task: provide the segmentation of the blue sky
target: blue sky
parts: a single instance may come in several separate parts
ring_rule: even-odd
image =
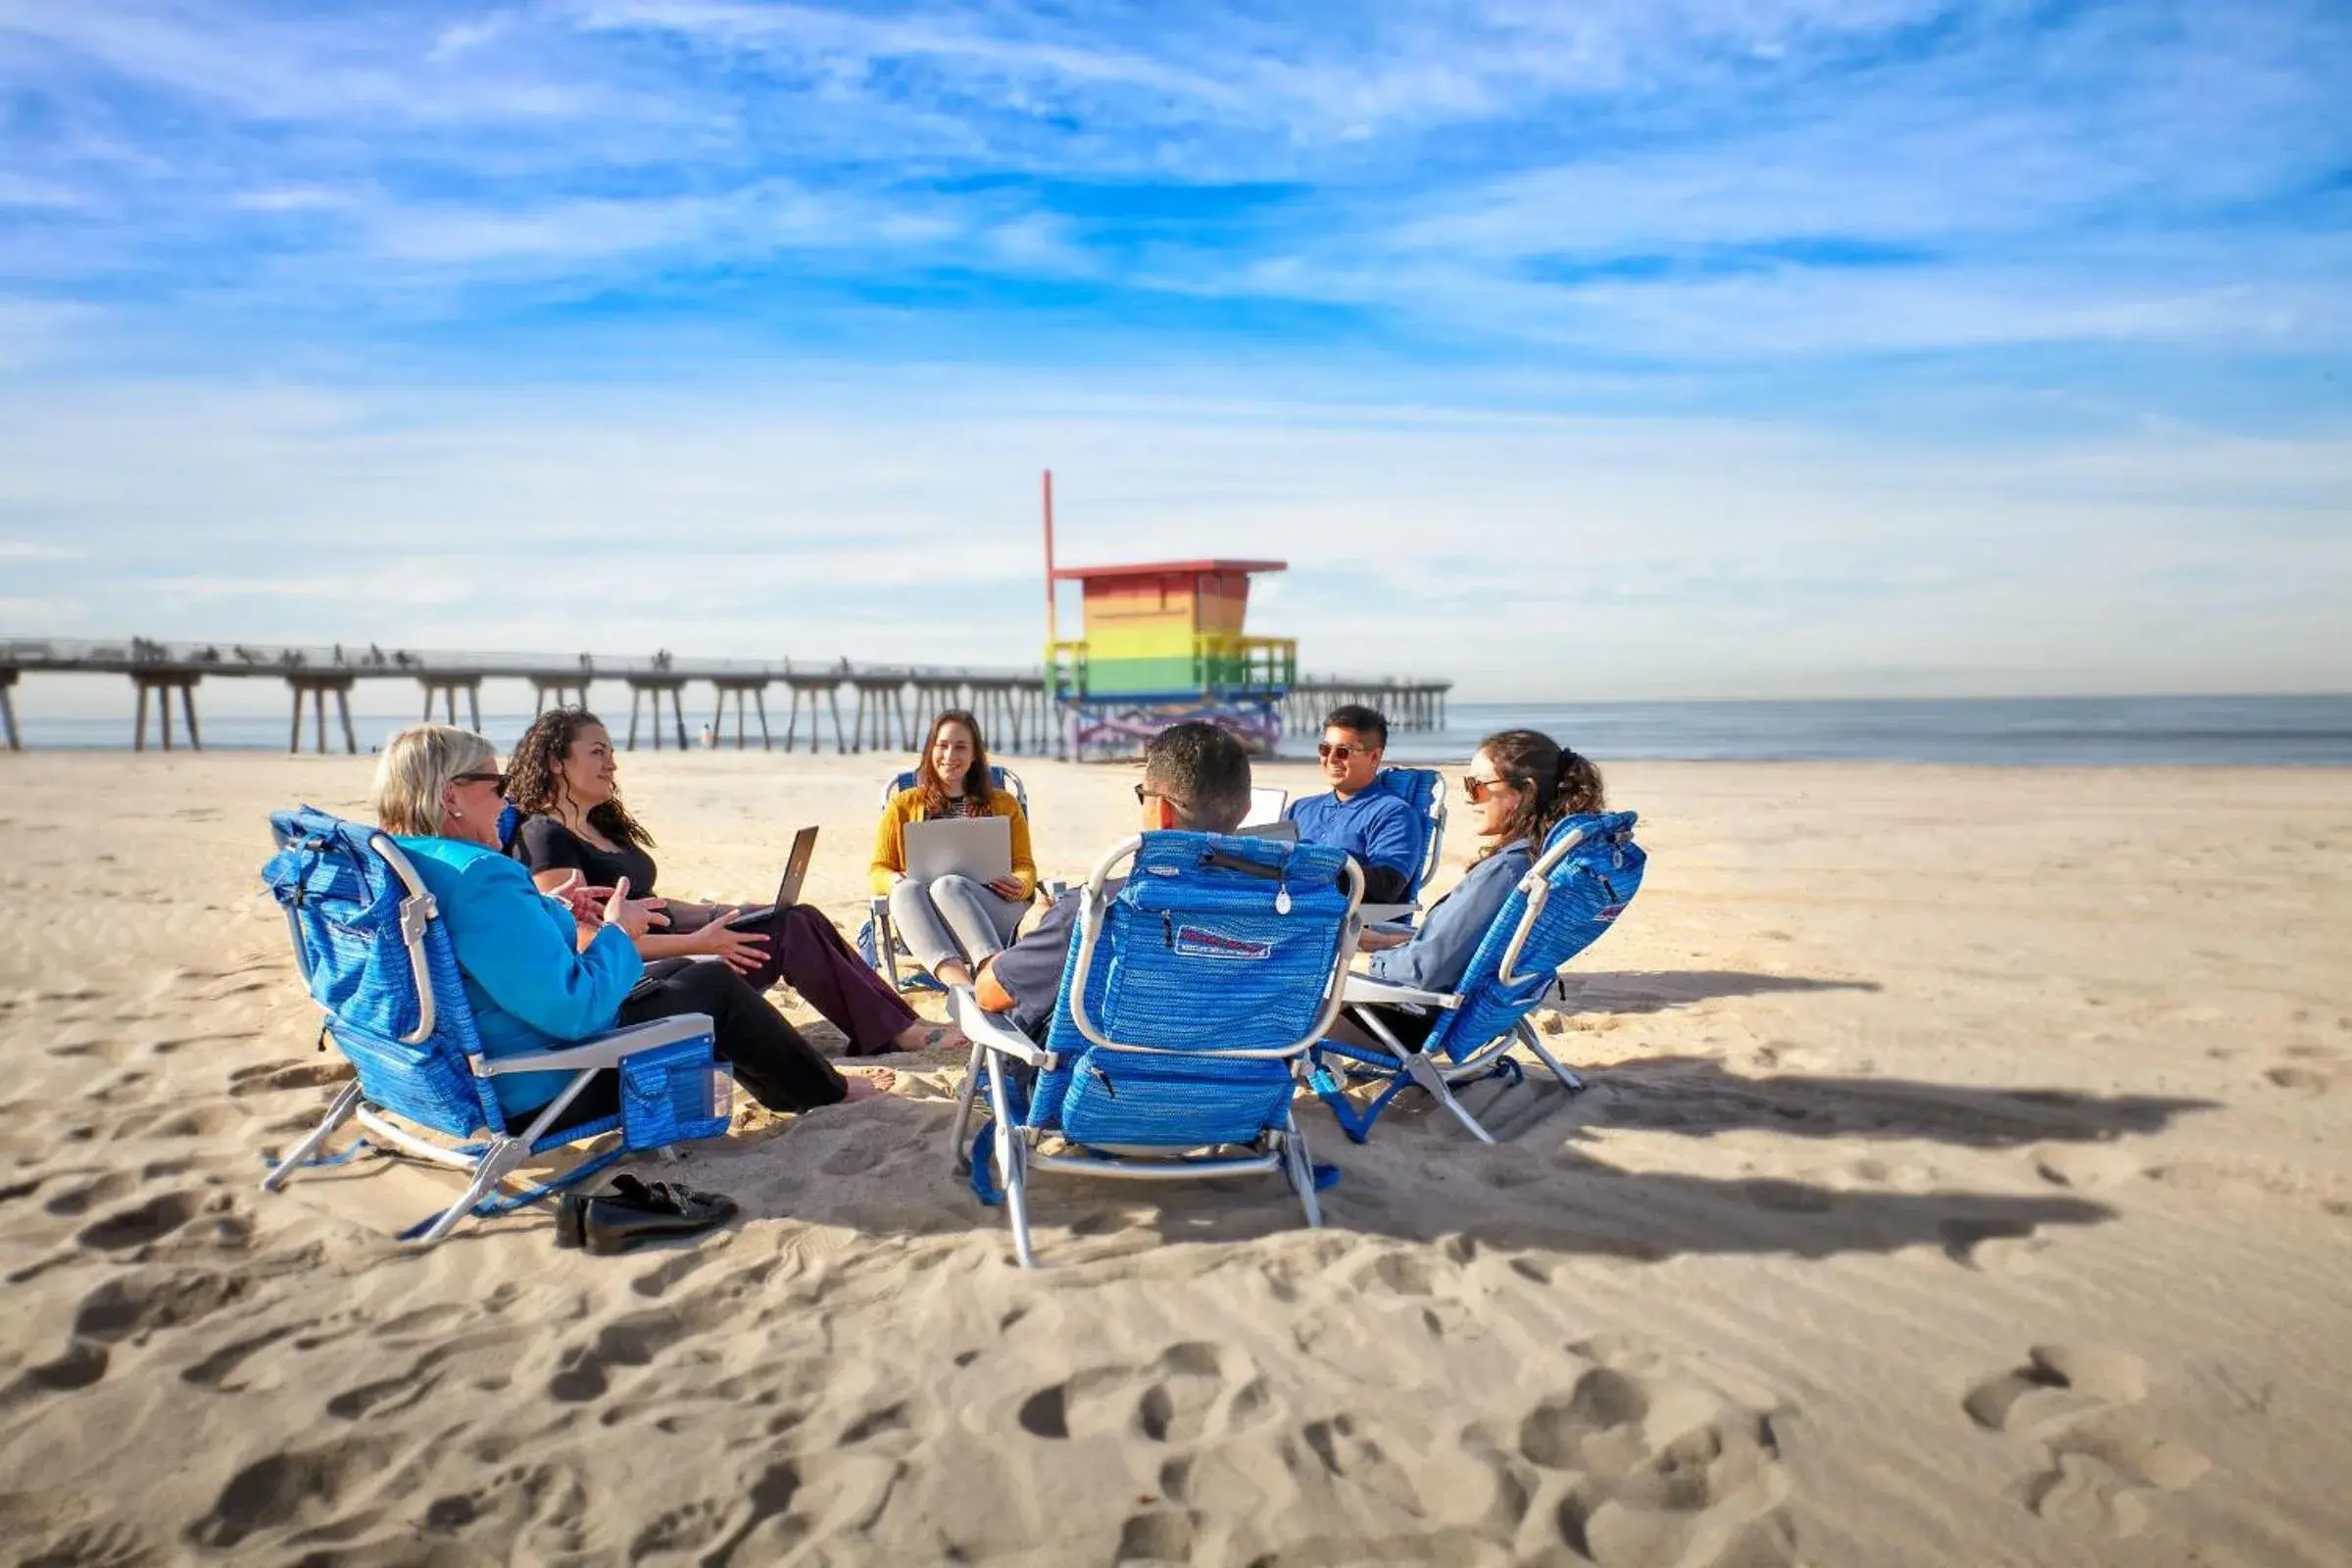
[[[1939,5],[1901,0],[1601,0],[1589,4],[830,6],[678,0],[385,6],[0,0],[0,631],[1018,662],[1037,642],[1036,469],[1057,469],[1065,560],[1230,553],[1290,559],[1254,620],[1299,638],[1309,666],[1450,673],[1471,697],[1546,698],[2346,689],[2352,677],[2352,10],[2339,3]]]

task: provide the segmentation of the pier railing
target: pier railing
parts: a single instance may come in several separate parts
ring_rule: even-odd
[[[932,712],[951,706],[971,710],[991,736],[992,748],[1013,756],[1054,753],[1062,743],[1041,666],[858,663],[845,658],[755,660],[586,652],[564,655],[384,647],[374,643],[284,644],[0,636],[0,724],[8,750],[22,750],[11,692],[24,674],[45,671],[126,675],[135,686],[134,749],[146,749],[151,703],[163,749],[172,749],[175,699],[189,746],[202,745],[193,689],[206,678],[280,679],[293,693],[289,750],[300,751],[306,701],[312,712],[316,750],[327,751],[327,709],[331,698],[346,752],[357,752],[349,695],[360,680],[414,679],[422,691],[422,716],[429,720],[437,704],[455,724],[462,694],[473,727],[480,727],[479,687],[484,679],[525,679],[535,688],[537,712],[552,703],[582,703],[595,681],[622,681],[631,691],[627,747],[635,749],[646,700],[651,699],[651,744],[660,750],[667,734],[687,746],[684,687],[706,682],[715,695],[712,732],[723,737],[731,699],[737,748],[747,746],[754,715],[763,750],[775,744],[764,696],[773,685],[788,688],[782,745],[795,750],[805,712],[811,751],[821,749],[820,723],[827,718],[838,751],[912,750]],[[1360,700],[1381,708],[1398,729],[1442,725],[1447,682],[1332,677],[1299,679],[1282,700],[1286,726],[1312,726],[1336,703]],[[845,724],[842,688],[853,692],[854,712]]]

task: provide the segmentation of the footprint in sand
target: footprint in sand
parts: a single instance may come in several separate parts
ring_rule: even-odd
[[[2184,1490],[2210,1467],[2205,1455],[2182,1444],[2137,1431],[2126,1411],[2146,1397],[2146,1368],[2135,1356],[2107,1347],[2078,1344],[2034,1347],[2023,1365],[1981,1381],[1962,1399],[1963,1409],[1980,1428],[2029,1439],[2043,1446],[2045,1466],[2019,1483],[2017,1498],[2040,1518],[2123,1537],[2135,1534],[2146,1524],[2146,1492]]]
[[[2030,1221],[2005,1218],[1977,1219],[1964,1217],[1945,1220],[1937,1225],[1947,1257],[1965,1267],[1987,1273],[2011,1273],[2030,1267],[2029,1258],[2051,1246],[2050,1239],[2035,1234],[2035,1226]]]
[[[158,1195],[135,1206],[111,1213],[79,1231],[75,1239],[77,1245],[103,1250],[120,1250],[143,1246],[184,1226],[203,1210],[203,1200],[198,1194],[174,1192]]]
[[[1544,1472],[1565,1473],[1568,1483],[1551,1516],[1561,1542],[1581,1558],[1608,1567],[1669,1562],[1695,1568],[1726,1562],[1764,1564],[1797,1561],[1790,1527],[1777,1513],[1788,1491],[1771,1414],[1675,1373],[1666,1357],[1628,1344],[1603,1339],[1569,1348],[1592,1363],[1570,1388],[1544,1397],[1521,1419],[1516,1435],[1518,1455]]]
[[[312,1089],[348,1081],[355,1075],[350,1065],[339,1058],[315,1062],[266,1063],[245,1067],[231,1074],[228,1094],[234,1100],[264,1093],[295,1089]]]
[[[1095,1368],[1034,1393],[1017,1408],[1016,1421],[1032,1437],[1048,1440],[1137,1435],[1151,1442],[1180,1445],[1225,1435],[1249,1423],[1267,1402],[1266,1384],[1249,1358],[1205,1342],[1184,1342],[1172,1346],[1148,1364]]]
[[[2270,1068],[2265,1073],[2266,1079],[2276,1087],[2313,1094],[2325,1093],[2330,1086],[2332,1081],[2328,1075],[2308,1067],[2288,1065]]]
[[[2076,1189],[2108,1187],[2146,1175],[2144,1167],[2130,1152],[2119,1148],[2094,1146],[2055,1146],[2034,1150],[2033,1157],[2036,1174],[2051,1184]]]

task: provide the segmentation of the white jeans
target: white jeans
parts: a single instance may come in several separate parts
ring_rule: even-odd
[[[985,884],[959,875],[947,875],[927,884],[910,878],[899,882],[888,895],[891,919],[919,966],[934,973],[942,963],[960,960],[972,969],[1009,945],[1028,902],[1003,899]]]

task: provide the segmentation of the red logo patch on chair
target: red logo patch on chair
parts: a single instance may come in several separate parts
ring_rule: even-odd
[[[1260,961],[1272,957],[1272,943],[1234,937],[1201,927],[1180,926],[1175,933],[1174,950],[1181,956],[1224,960]]]

